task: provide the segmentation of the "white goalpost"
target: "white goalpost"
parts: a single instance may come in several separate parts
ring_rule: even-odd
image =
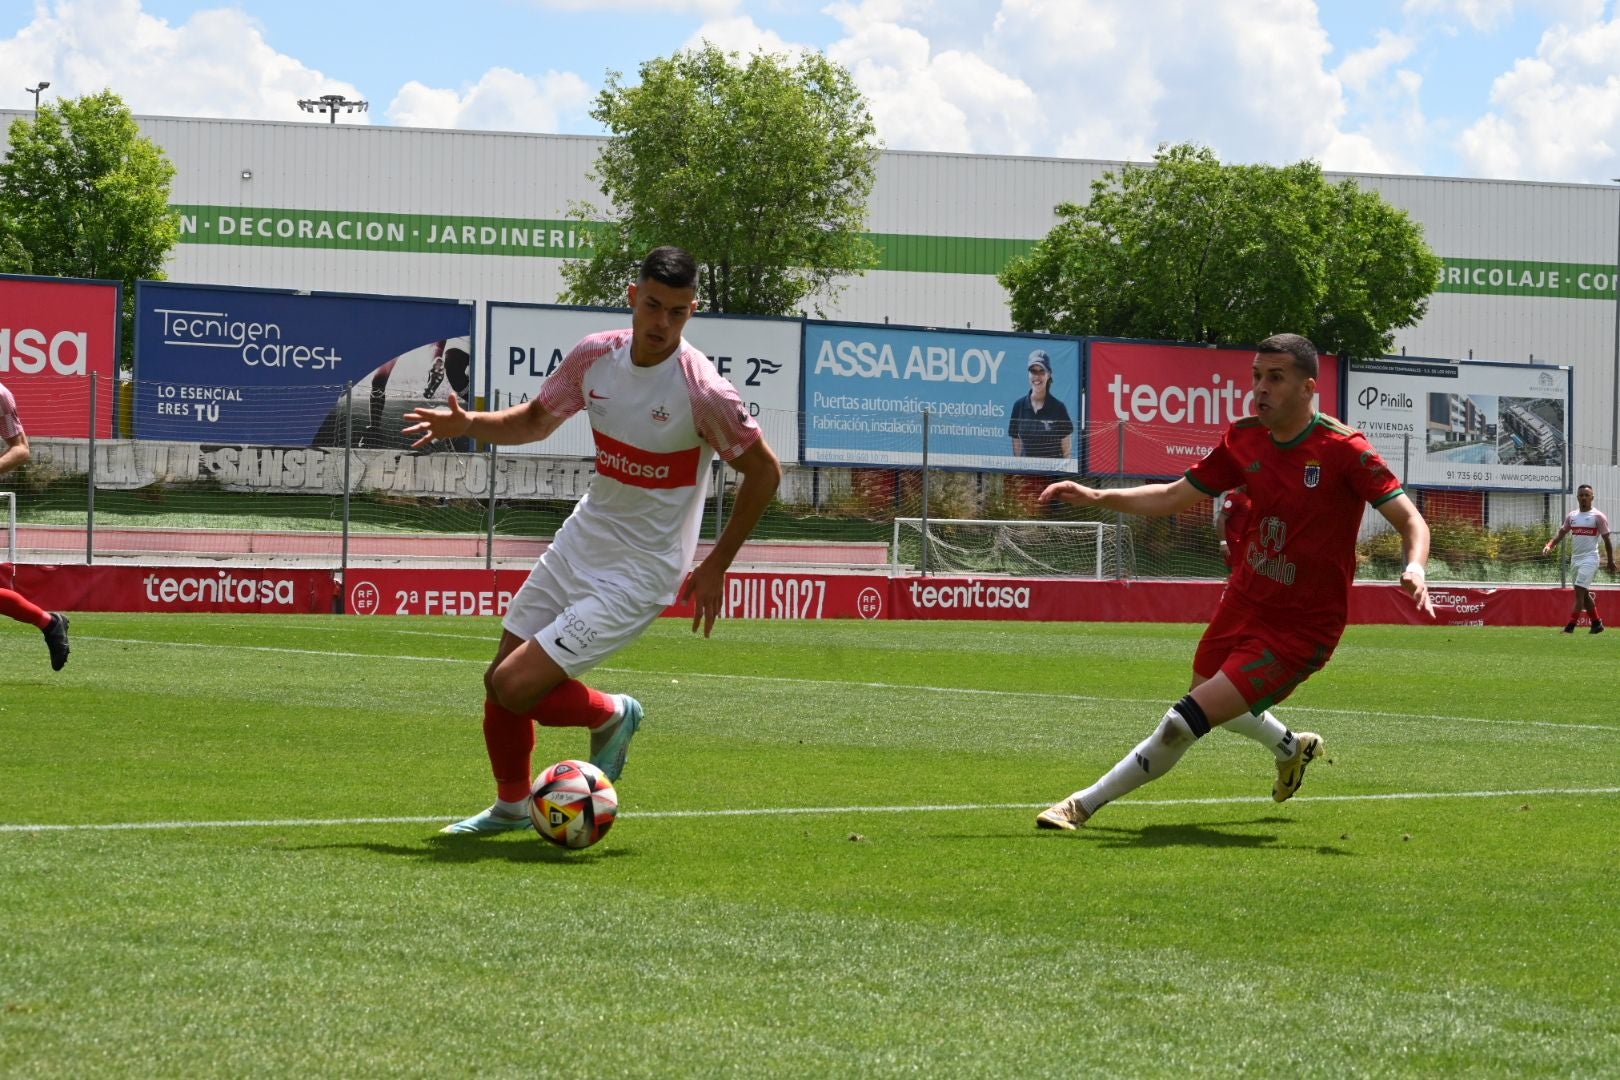
[[[1135,576],[1135,559],[1131,531],[1124,525],[1094,521],[992,520],[895,517],[890,555],[892,575],[912,572],[944,575],[991,574],[1020,577],[1066,577],[1096,580],[1127,579]]]

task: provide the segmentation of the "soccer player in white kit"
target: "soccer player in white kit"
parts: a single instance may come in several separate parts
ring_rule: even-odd
[[[588,412],[596,447],[596,477],[508,607],[496,656],[485,673],[484,736],[498,791],[492,807],[443,829],[444,833],[490,834],[528,828],[534,724],[589,728],[592,760],[613,781],[620,777],[629,743],[643,720],[643,705],[628,695],[604,694],[580,682],[578,677],[636,639],[674,600],[696,550],[709,463],[716,452],[742,475],[731,515],[709,555],[687,576],[679,598],[694,602],[693,628],[708,637],[720,611],[725,571],[771,501],[780,482],[781,466],[731,383],[680,334],[696,307],[697,266],[680,248],[660,247],[648,255],[628,292],[632,327],[590,335],[577,344],[529,402],[494,412],[466,412],[452,393],[448,409],[416,409],[405,415],[415,446],[463,436],[498,444],[521,444],[543,439],[579,410]]]
[[[1559,530],[1543,549],[1543,555],[1550,554],[1566,534],[1571,535],[1571,567],[1574,585],[1574,608],[1563,632],[1573,634],[1583,611],[1590,614],[1590,634],[1603,633],[1604,626],[1599,616],[1591,589],[1598,567],[1598,542],[1600,537],[1606,553],[1607,571],[1612,575],[1617,572],[1608,520],[1602,512],[1594,509],[1594,490],[1591,484],[1581,484],[1576,491],[1578,509],[1567,514]]]

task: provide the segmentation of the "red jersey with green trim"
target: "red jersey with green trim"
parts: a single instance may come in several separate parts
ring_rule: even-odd
[[[1279,444],[1255,416],[1232,423],[1215,449],[1185,474],[1190,483],[1211,496],[1244,485],[1253,503],[1246,534],[1223,601],[1241,602],[1269,621],[1341,633],[1347,617],[1349,588],[1354,574],[1356,544],[1366,504],[1378,506],[1402,493],[1401,484],[1363,435],[1333,418],[1317,412],[1301,435]]]

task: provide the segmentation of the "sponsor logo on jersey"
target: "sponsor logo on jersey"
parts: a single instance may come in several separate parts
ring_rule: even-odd
[[[609,400],[609,396],[598,394],[594,388],[588,391],[588,396],[594,400]]]
[[[701,448],[695,446],[687,449],[666,453],[651,451],[616,440],[600,432],[593,432],[597,447],[596,468],[598,473],[628,485],[650,489],[669,489],[694,486],[697,482]]]
[[[1249,473],[1258,473],[1262,467],[1260,460],[1254,460],[1247,465],[1245,471]]]

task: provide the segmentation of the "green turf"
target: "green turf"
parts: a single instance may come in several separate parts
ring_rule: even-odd
[[[1290,804],[1270,803],[1270,755],[1236,735],[1213,733],[1169,776],[1107,809],[1076,835],[1034,831],[1033,810],[1089,782],[1146,734],[1185,685],[1196,626],[947,623],[723,623],[708,643],[667,619],[591,681],[642,697],[649,715],[619,789],[627,812],[598,848],[565,855],[528,836],[440,838],[436,825],[485,806],[490,794],[479,729],[482,669],[497,630],[493,620],[79,614],[71,665],[55,675],[25,628],[11,630],[0,725],[0,1075],[26,1077],[313,1075],[378,1076],[1594,1076],[1620,1073],[1620,731],[1612,689],[1620,639],[1534,630],[1352,628],[1332,663],[1279,710],[1296,728],[1322,732],[1330,753]],[[583,733],[542,730],[537,764],[586,753]],[[225,822],[257,825],[54,830],[13,826]]]

